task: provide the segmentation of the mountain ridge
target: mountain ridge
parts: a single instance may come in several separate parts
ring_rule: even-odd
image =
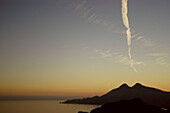
[[[147,103],[150,104],[158,106],[165,108],[170,108],[170,92],[168,92],[158,89],[151,87],[145,86],[139,83],[137,83],[131,87],[130,87],[125,83],[120,86],[120,87],[113,89],[107,93],[101,96],[95,96],[90,98],[76,99],[72,100],[68,100],[62,103],[80,104],[93,104],[102,105],[109,102],[114,102],[122,100],[130,100],[134,98],[138,98]]]

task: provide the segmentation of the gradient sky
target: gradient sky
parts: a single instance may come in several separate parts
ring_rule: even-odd
[[[128,57],[128,48],[125,33],[126,29],[122,22],[121,7],[121,0],[1,0],[0,3],[0,82],[0,95],[3,96],[88,96],[101,95],[112,89],[117,87],[123,83],[127,83],[131,86],[137,82],[139,82],[145,85],[156,87],[166,91],[170,91],[170,22],[169,23],[170,17],[170,0],[128,0],[128,15],[133,39],[132,40],[132,56],[136,68],[138,72],[134,72],[130,65]]]

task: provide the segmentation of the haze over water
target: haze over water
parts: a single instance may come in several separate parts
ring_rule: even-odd
[[[58,103],[62,101],[51,100],[47,101],[43,100],[39,100],[33,101],[29,100],[25,101],[24,100],[22,101],[0,101],[0,113],[79,113],[77,112],[81,110],[84,111],[88,111],[88,112],[97,107],[98,106],[92,105],[86,105],[70,104],[59,104],[61,103]]]

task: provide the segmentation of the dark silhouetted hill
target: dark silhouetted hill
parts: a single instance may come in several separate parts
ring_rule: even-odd
[[[136,98],[138,98],[147,103],[150,104],[158,106],[165,108],[170,108],[170,92],[166,92],[155,88],[149,87],[144,86],[138,83],[137,83],[132,87],[130,87],[126,84],[124,84],[117,88],[112,90],[109,92],[99,97],[100,96],[91,97],[93,98],[88,98],[78,99],[68,100],[62,103],[82,104],[93,104],[102,105],[109,102],[114,102],[122,100],[130,100]]]
[[[89,113],[87,112],[79,111],[78,113]]]
[[[122,100],[117,102],[113,102],[107,103],[98,108],[92,110],[90,113],[170,113],[170,111],[166,109],[167,110],[163,109],[162,109],[158,107],[144,103],[142,100],[138,99],[134,99],[130,100]]]

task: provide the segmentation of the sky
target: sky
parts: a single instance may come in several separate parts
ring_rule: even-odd
[[[119,86],[123,83],[127,83],[130,87],[139,82],[144,85],[151,86],[166,91],[170,91],[170,45],[169,47],[170,39],[170,13],[170,0],[128,0],[127,8],[128,12],[127,14],[131,36],[131,59],[129,58],[128,47],[126,32],[127,28],[122,19],[122,0],[1,0],[0,3],[0,85],[0,96],[90,96],[101,95]],[[132,67],[132,61],[136,72]]]

